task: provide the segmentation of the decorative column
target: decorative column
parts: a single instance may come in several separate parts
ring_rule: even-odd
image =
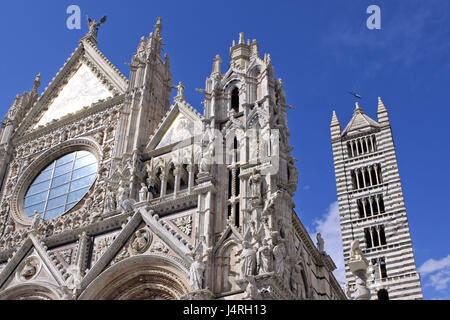
[[[159,177],[161,182],[161,188],[160,197],[162,198],[166,195],[167,185],[167,175],[164,171],[163,173],[161,173]]]
[[[188,170],[188,193],[191,194],[193,186],[194,186],[194,174],[193,169],[194,171],[194,165],[190,164],[187,166]]]
[[[181,166],[179,163],[174,170],[173,172],[174,174],[174,193],[173,198],[176,199],[179,191],[180,186],[180,182]]]
[[[380,206],[379,202],[380,198],[380,195],[378,195],[375,197],[378,211],[379,214],[381,214]]]
[[[365,168],[361,168],[360,170],[363,178],[364,188],[368,186],[367,183],[365,175]]]

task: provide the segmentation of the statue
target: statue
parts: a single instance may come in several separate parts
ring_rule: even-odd
[[[256,250],[249,245],[251,244],[247,241],[243,241],[242,244],[243,248],[242,252],[240,256],[241,262],[240,267],[241,273],[241,277],[250,276],[251,276],[255,275],[257,264]]]
[[[252,174],[249,179],[249,183],[252,197],[257,200],[258,203],[262,203],[261,183],[262,181],[260,172],[256,169],[253,169]]]
[[[367,272],[369,264],[366,259],[363,255],[362,251],[359,246],[359,240],[354,240],[351,245],[350,257],[349,266],[350,270],[356,278],[356,284],[354,294],[356,300],[370,300],[371,294],[366,282],[367,280]]]
[[[157,197],[158,195],[155,181],[156,177],[151,174],[149,174],[149,176],[147,180],[148,186],[148,200],[151,200]]]
[[[89,28],[88,36],[89,36],[95,39],[96,40],[98,32],[98,28],[103,24],[106,22],[107,16],[104,16],[100,21],[100,23],[99,23],[95,20],[91,20],[87,15],[87,21]]]
[[[215,144],[215,137],[210,135],[209,138],[209,142],[206,150],[203,154],[203,156],[200,161],[200,172],[209,172],[210,170],[211,165],[213,161]]]
[[[359,244],[359,240],[355,240],[351,243],[350,260],[361,260],[365,259],[363,256],[362,251],[360,248]]]
[[[291,278],[290,284],[291,290],[297,297],[301,297],[302,293],[302,286],[303,282],[301,274],[301,269],[300,265],[297,264],[296,263],[292,269]]]
[[[111,187],[108,187],[105,199],[105,204],[106,212],[114,212],[116,209],[116,197]],[[87,206],[92,203],[92,199],[89,198],[86,202],[86,206]],[[88,203],[89,199],[90,201],[88,205]]]
[[[185,89],[181,81],[180,81],[178,85],[176,86],[172,86],[172,88],[177,89],[177,96],[175,98],[176,101],[185,101],[184,93],[184,89]]]
[[[274,265],[274,269],[275,273],[280,275],[280,276],[284,275],[286,267],[285,262],[285,258],[287,254],[287,252],[285,244],[284,245],[285,240],[281,238],[281,237],[277,231],[276,233],[275,232],[276,236],[277,239],[276,244],[273,249]]]
[[[194,291],[203,289],[203,284],[204,272],[206,268],[204,263],[202,260],[202,255],[200,254],[194,254],[194,260],[190,268],[190,277],[189,277],[191,289]]]
[[[273,267],[272,252],[272,251],[267,239],[263,239],[263,243],[261,247],[259,248],[257,252],[258,268],[258,274],[267,273],[271,272]]]
[[[139,201],[142,202],[147,201],[148,191],[148,189],[145,183],[141,183],[141,188],[139,192]]]
[[[128,187],[122,179],[119,184],[118,195],[118,207],[124,212],[129,212],[133,211],[133,202],[129,199],[130,195],[130,191]]]
[[[325,252],[324,249],[324,240],[319,232],[318,234],[317,232],[316,240],[317,238],[317,246],[320,253],[324,253]]]

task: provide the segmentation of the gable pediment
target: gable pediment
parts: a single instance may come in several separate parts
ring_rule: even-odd
[[[17,136],[22,136],[24,133],[33,131],[42,126],[46,126],[67,116],[79,112],[85,108],[89,108],[94,104],[125,92],[128,85],[128,80],[122,75],[118,69],[114,67],[98,49],[93,47],[88,41],[81,41],[79,46],[74,52],[45,90],[20,125],[17,132]]]
[[[51,284],[55,286],[60,286],[66,284],[62,274],[52,260],[44,245],[39,241],[35,235],[29,233],[28,237],[17,251],[11,258],[0,273],[0,288],[5,289],[15,287],[27,283],[44,283]]]
[[[190,108],[183,103],[176,103],[166,115],[163,119],[148,143],[147,148],[149,151],[161,148],[181,142],[193,137],[202,135],[202,125],[200,116],[190,107]]]
[[[47,110],[41,114],[38,122],[34,125],[34,129],[40,126],[44,126],[54,120],[58,120],[70,113],[75,113],[84,107],[89,106],[99,101],[113,96],[114,93],[103,83],[85,63],[81,63],[78,68],[68,80],[67,84],[60,89],[59,93],[47,107]]]
[[[371,129],[380,127],[380,125],[375,121],[363,113],[362,108],[361,110],[357,104],[357,107],[351,120],[344,130],[342,134],[342,136],[348,135],[354,133],[358,133],[371,130]]]

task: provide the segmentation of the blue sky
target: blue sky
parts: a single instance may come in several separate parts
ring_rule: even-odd
[[[127,65],[142,35],[148,36],[158,16],[162,16],[165,50],[170,56],[174,84],[183,81],[188,102],[199,109],[203,97],[194,88],[203,88],[216,54],[220,54],[224,62],[221,69],[227,67],[229,48],[233,40],[238,40],[238,32],[244,32],[247,38],[259,40],[261,54],[270,53],[277,77],[283,79],[288,103],[296,107],[289,115],[291,139],[299,171],[299,186],[295,198],[297,213],[312,235],[319,231],[325,234],[326,249],[341,266],[334,172],[329,129],[333,109],[344,127],[350,119],[354,108],[354,99],[347,92],[354,89],[363,96],[361,106],[369,116],[376,119],[377,97],[381,96],[390,113],[417,266],[421,272],[425,299],[450,299],[450,220],[447,200],[450,194],[450,180],[448,130],[450,123],[450,0],[407,1],[401,0],[377,1],[354,0],[262,1],[105,1],[2,1],[0,13],[0,27],[2,39],[0,54],[0,114],[5,115],[17,93],[30,90],[36,73],[42,72],[41,93],[77,46],[80,38],[86,33],[85,14],[97,19],[106,14],[109,19],[99,32],[99,49],[127,76],[129,72]],[[83,17],[81,30],[67,30],[66,25],[66,8],[72,4],[80,5]],[[373,3],[381,7],[381,30],[366,29],[367,7]]]

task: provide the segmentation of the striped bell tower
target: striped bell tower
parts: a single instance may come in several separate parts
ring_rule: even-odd
[[[353,240],[359,240],[365,257],[370,262],[368,272],[368,284],[372,294],[371,299],[423,299],[420,278],[416,268],[404,199],[388,112],[381,99],[378,98],[377,122],[366,115],[357,102],[352,119],[343,131],[334,111],[330,127],[332,143],[343,246],[346,269],[346,280],[350,293],[355,288],[355,279],[349,268],[350,247]]]

